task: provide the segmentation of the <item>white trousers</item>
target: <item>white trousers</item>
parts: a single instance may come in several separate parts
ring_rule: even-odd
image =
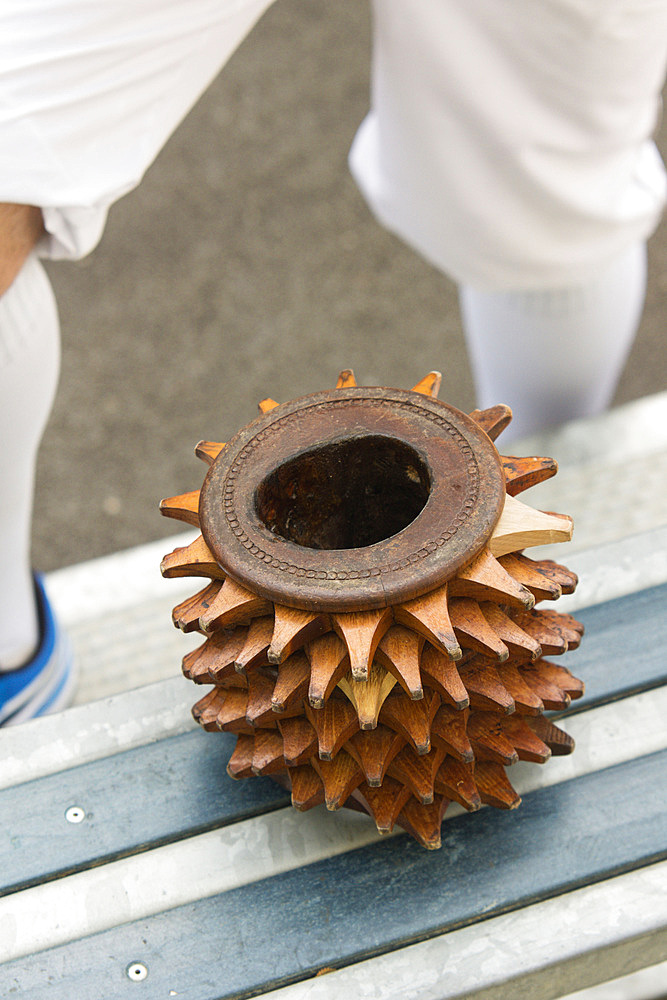
[[[646,239],[657,223],[665,196],[664,171],[650,137],[657,118],[667,47],[667,0],[417,0],[374,0],[373,103],[350,154],[353,172],[377,217],[458,282],[491,289],[560,286],[588,279],[626,247]],[[173,130],[268,6],[269,0],[4,0],[0,12],[0,200],[40,205],[50,236],[41,249],[45,255],[79,257],[90,251],[100,237],[109,206],[138,182]],[[294,57],[298,58],[298,29],[294,36]]]

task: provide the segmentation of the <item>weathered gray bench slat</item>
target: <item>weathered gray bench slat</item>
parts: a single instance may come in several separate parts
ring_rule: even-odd
[[[104,862],[231,823],[290,804],[289,794],[269,779],[231,782],[225,770],[236,739],[229,733],[210,734],[197,730],[1,791],[0,796],[0,815],[6,828],[11,826],[12,836],[0,839],[0,896],[5,893]],[[70,806],[78,806],[85,811],[85,823],[72,824],[64,817]]]
[[[487,808],[476,815],[454,818],[443,829],[443,850],[430,854],[402,836],[300,868],[28,957],[0,966],[0,996],[23,995],[35,1000],[98,1000],[99,996],[137,997],[139,987],[128,979],[126,969],[132,962],[143,962],[150,972],[140,988],[143,998],[182,996],[197,1000],[246,997],[313,976],[320,968],[343,966],[658,861],[667,857],[667,750],[526,795],[520,811],[510,814]]]
[[[0,816],[11,822],[12,837],[0,839],[0,894],[227,824],[286,805],[290,797],[267,778],[232,783],[224,771],[235,741],[230,734],[206,734],[197,730],[0,791]],[[667,617],[664,613],[667,585],[653,588],[577,613],[588,629],[582,648],[557,662],[569,662],[573,671],[587,681],[585,701],[587,708],[657,684],[666,679],[667,663],[663,654],[667,638]],[[86,823],[76,826],[65,821],[66,809],[75,804],[86,810]],[[624,652],[632,641],[632,655]]]

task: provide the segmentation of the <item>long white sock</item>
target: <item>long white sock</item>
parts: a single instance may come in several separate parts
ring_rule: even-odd
[[[609,406],[636,333],[644,303],[646,279],[646,245],[638,244],[623,252],[595,281],[572,288],[518,291],[483,291],[464,286],[459,289],[461,310],[477,394],[477,404],[481,409],[501,402],[511,406],[515,414],[511,426],[504,434],[502,442],[573,418],[597,414]]]
[[[30,539],[35,462],[37,451],[51,408],[59,375],[60,355],[59,324],[55,299],[45,271],[36,256],[32,255],[0,302],[0,670],[14,668],[27,662],[40,640],[31,570]]]

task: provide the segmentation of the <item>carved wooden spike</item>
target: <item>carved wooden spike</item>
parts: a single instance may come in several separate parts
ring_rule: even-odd
[[[516,580],[532,593],[536,601],[547,600],[554,600],[560,597],[562,592],[560,585],[551,578],[538,570],[538,563],[518,553],[513,553],[500,557],[499,561],[503,568]]]
[[[455,598],[450,603],[450,617],[456,635],[463,646],[489,656],[494,656],[501,663],[509,658],[509,650],[486,620],[477,602],[468,598]]]
[[[305,764],[289,768],[289,774],[291,782],[291,792],[292,806],[301,811],[305,811],[324,802],[324,788],[320,777],[311,765]]]
[[[461,659],[462,653],[449,617],[447,584],[424,596],[396,606],[393,611],[396,622],[418,632],[437,648],[442,650],[453,660]]]
[[[236,745],[229,762],[227,766],[227,772],[230,777],[236,780],[251,776],[255,741],[254,736],[241,734],[238,735]]]
[[[201,440],[195,447],[195,455],[209,465],[212,465],[224,447],[226,443]]]
[[[267,397],[259,402],[258,406],[260,413],[265,414],[269,412],[277,406],[279,405],[276,401],[269,397]]]
[[[225,573],[217,563],[201,534],[196,540],[186,547],[178,547],[172,552],[163,558],[160,568],[162,575],[166,578],[170,578],[194,576],[202,576],[221,580],[225,580]]]
[[[396,683],[396,679],[378,663],[374,662],[371,668],[367,681],[356,681],[350,673],[339,681],[338,687],[348,698],[357,712],[360,728],[364,730],[376,729],[380,708]]]
[[[511,741],[504,734],[504,717],[493,713],[474,711],[469,714],[468,732],[475,754],[476,760],[491,760],[506,766],[518,762],[518,755]]]
[[[517,712],[523,715],[537,715],[544,711],[544,704],[535,692],[523,680],[516,666],[512,664],[502,664],[497,667],[497,672],[502,683],[509,694],[514,700]]]
[[[475,659],[459,668],[460,675],[468,693],[472,707],[482,710],[496,712],[503,714],[511,714],[515,709],[515,702],[503,684],[497,671],[489,661]]]
[[[220,592],[222,585],[219,581],[214,581],[193,596],[186,599],[174,608],[172,614],[174,625],[187,633],[199,630],[199,623],[201,615],[206,613]]]
[[[531,612],[512,612],[513,619],[525,633],[532,637],[540,646],[542,652],[546,655],[558,655],[568,650],[568,643],[561,633],[560,629],[554,628],[551,622],[545,617],[543,611],[535,610]]]
[[[217,690],[224,694],[224,700],[218,712],[216,719],[216,728],[238,733],[248,733],[252,731],[252,727],[247,723],[246,714],[248,702],[248,692],[241,689],[232,689],[225,691],[218,688]]]
[[[363,780],[363,772],[354,759],[345,750],[341,750],[333,760],[324,760],[313,757],[312,764],[323,782],[325,793],[325,803],[328,810],[336,810],[342,805],[352,792]]]
[[[352,674],[356,680],[367,680],[376,649],[381,639],[392,623],[392,613],[390,607],[366,611],[331,614],[332,624],[347,646]]]
[[[311,664],[311,676],[308,697],[311,707],[320,708],[329,697],[339,681],[345,674],[349,668],[349,661],[345,644],[333,631],[308,644],[305,649]]]
[[[431,725],[431,737],[434,744],[441,746],[452,756],[467,763],[474,761],[474,753],[467,732],[468,711],[459,712],[448,705],[441,705]]]
[[[567,693],[549,679],[546,672],[542,668],[543,660],[539,660],[534,664],[522,665],[518,668],[522,678],[528,685],[542,700],[546,710],[561,710],[569,706],[571,699]]]
[[[520,760],[538,763],[545,763],[551,756],[551,751],[548,747],[525,721],[516,714],[502,719],[502,729],[504,734],[514,747]]]
[[[357,714],[350,702],[343,698],[331,698],[322,709],[314,710],[307,704],[305,706],[306,716],[317,733],[319,758],[327,760],[332,759],[340,749],[355,733],[359,732],[359,726]]]
[[[533,731],[549,748],[553,756],[558,756],[569,755],[574,749],[575,743],[572,737],[543,716],[538,716],[525,719],[526,723]]]
[[[509,781],[502,766],[492,762],[482,761],[475,764],[474,775],[476,784],[483,803],[498,808],[512,809],[517,808],[521,801],[520,797]]]
[[[486,433],[494,442],[512,420],[512,409],[506,405],[500,404],[483,410],[476,409],[471,412],[470,416]]]
[[[210,637],[201,645],[184,657],[182,663],[183,675],[197,683],[214,683],[234,673],[234,660],[245,639],[246,630],[242,628],[237,628],[230,632],[222,632]]]
[[[285,769],[285,761],[283,755],[283,742],[282,735],[276,730],[258,730],[256,736],[252,764],[252,772],[259,775],[271,774]]]
[[[456,666],[442,652],[427,644],[422,652],[421,663],[421,672],[424,682],[437,691],[444,701],[451,704],[458,710],[465,709],[469,704],[468,694]]]
[[[508,495],[505,499],[503,511],[488,543],[489,549],[496,557],[528,547],[571,540],[573,529],[572,519],[564,515],[546,513],[532,508],[513,497]]]
[[[439,849],[441,845],[441,825],[450,800],[437,795],[431,805],[424,805],[420,803],[413,797],[409,798],[402,810],[397,821],[400,826],[420,843],[424,847],[429,850]]]
[[[250,673],[247,680],[248,686],[248,695],[246,713],[246,721],[253,726],[262,726],[266,722],[275,718],[273,712],[272,701],[275,679],[268,671],[258,669]]]
[[[501,461],[505,475],[506,483],[506,491],[510,496],[514,496],[539,483],[547,480],[555,475],[558,469],[558,465],[553,459],[546,457],[529,457],[501,456]]]
[[[215,599],[200,617],[199,622],[201,628],[207,632],[249,622],[253,618],[268,614],[272,609],[272,603],[258,596],[227,577]]]
[[[275,605],[275,623],[270,647],[268,651],[268,658],[271,663],[279,664],[298,649],[302,648],[305,644],[327,632],[331,628],[328,615],[299,610],[279,605]]]
[[[533,637],[524,631],[496,605],[488,602],[480,605],[480,609],[487,621],[498,637],[507,647],[511,655],[515,661],[535,660],[542,654],[542,647]]]
[[[347,751],[353,756],[364,772],[365,780],[370,787],[379,787],[383,782],[387,768],[393,759],[405,744],[404,738],[399,734],[384,726],[380,725],[375,730],[368,732],[357,732],[345,745]]]
[[[576,588],[578,581],[577,575],[565,567],[552,560],[539,560],[534,563],[535,567],[544,575],[551,579],[555,584],[559,585],[563,594],[572,594]]]
[[[160,511],[163,516],[175,519],[199,528],[199,501],[200,491],[198,490],[169,498],[163,499],[160,504]]]
[[[434,747],[428,754],[417,756],[411,748],[406,746],[395,756],[388,768],[388,775],[406,785],[417,799],[425,805],[434,801],[434,783],[436,774],[446,754],[444,747]]]
[[[482,801],[474,779],[473,765],[461,762],[450,756],[446,756],[439,768],[435,778],[435,789],[438,793],[447,795],[450,799],[457,802],[469,811],[477,811],[481,806]]]
[[[338,389],[352,387],[356,387],[357,383],[352,369],[347,369],[340,372],[335,388]]]
[[[425,375],[411,390],[434,398],[437,398],[441,386],[442,374],[437,371],[432,371]]]
[[[567,644],[567,649],[573,649],[577,648],[584,633],[584,626],[569,614],[559,613],[554,610],[550,609],[539,609],[536,613],[536,618],[544,627],[553,631],[563,638]]]
[[[478,601],[491,601],[521,609],[532,608],[536,602],[532,592],[515,579],[491,553],[486,546],[468,566],[458,572],[456,577],[450,584],[450,595],[472,598]]]
[[[268,650],[273,632],[274,624],[271,615],[253,619],[245,632],[246,638],[242,647],[237,654],[235,662],[235,668],[238,673],[245,676],[250,671],[258,667],[268,665]]]
[[[440,704],[440,697],[433,691],[427,691],[423,700],[413,701],[401,690],[394,690],[383,704],[379,717],[381,722],[400,734],[413,745],[418,754],[422,755],[428,753],[430,749],[430,733],[431,723]]]
[[[409,696],[415,701],[423,698],[420,670],[420,655],[424,642],[423,638],[409,629],[399,625],[394,625],[385,634],[376,651],[376,661],[382,664],[398,681]]]
[[[372,786],[365,782],[361,783],[352,793],[352,797],[361,804],[375,822],[379,833],[389,833],[393,828],[400,812],[410,796],[410,791],[405,786],[391,778],[386,778],[381,787]]]
[[[201,698],[192,708],[192,714],[194,719],[206,730],[211,731],[217,729],[216,722],[218,714],[222,708],[226,698],[226,692],[219,688],[215,688]]]
[[[585,687],[584,682],[580,680],[573,675],[564,667],[542,660],[540,664],[541,673],[544,677],[563,691],[567,693],[572,700],[582,697],[585,692]]]
[[[283,755],[287,765],[294,766],[307,762],[317,751],[317,734],[308,720],[302,716],[296,716],[292,718],[278,718],[277,723],[283,739]]]
[[[307,693],[310,680],[310,665],[306,657],[301,651],[291,656],[278,666],[278,675],[271,699],[272,708],[276,712],[282,712],[302,702]]]

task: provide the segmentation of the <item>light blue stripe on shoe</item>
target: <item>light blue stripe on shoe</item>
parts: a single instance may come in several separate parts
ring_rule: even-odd
[[[0,724],[6,725],[25,720],[39,714],[46,714],[50,705],[54,703],[52,710],[61,707],[58,695],[65,686],[70,673],[73,658],[69,641],[57,624],[40,578],[35,576],[35,589],[39,616],[41,640],[35,657],[24,667],[0,675]]]

